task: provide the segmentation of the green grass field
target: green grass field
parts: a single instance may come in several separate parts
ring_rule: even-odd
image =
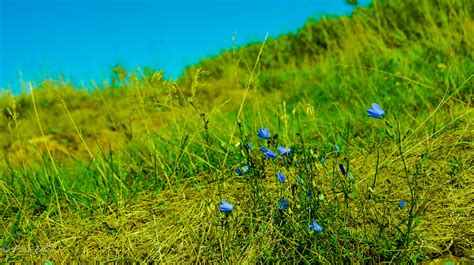
[[[91,92],[64,81],[47,80],[34,87],[25,81],[23,94],[4,93],[0,98],[2,113],[0,117],[0,206],[1,212],[0,261],[27,263],[105,263],[109,262],[210,263],[419,263],[474,263],[474,195],[472,101],[474,65],[474,5],[471,1],[443,0],[376,1],[368,8],[357,9],[351,17],[325,18],[319,21],[310,20],[296,33],[233,49],[188,68],[178,81],[163,79],[163,72],[148,68],[127,72],[119,66],[114,69],[112,84],[98,83]],[[379,118],[380,110],[370,117],[367,110],[377,102],[386,113]],[[259,138],[256,131],[267,126],[270,139]],[[221,199],[234,205],[230,213],[222,212]],[[277,151],[278,146],[291,147],[290,154],[281,156]],[[263,152],[261,146],[275,153]]]

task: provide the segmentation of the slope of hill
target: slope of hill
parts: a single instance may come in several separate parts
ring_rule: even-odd
[[[350,17],[325,18],[320,21],[311,20],[298,32],[228,51],[188,68],[177,82],[163,79],[161,71],[146,69],[128,73],[119,67],[113,69],[113,84],[90,92],[75,88],[66,82],[45,81],[35,88],[25,84],[32,92],[14,96],[6,94],[1,97],[0,138],[1,150],[0,170],[2,230],[0,259],[5,260],[68,262],[74,260],[89,262],[224,262],[343,263],[416,262],[453,255],[457,261],[473,262],[473,183],[472,118],[474,7],[471,1],[407,1],[374,1],[371,7],[359,9]],[[222,199],[235,205],[231,213],[221,213],[219,206]],[[259,138],[256,131],[267,126],[270,139]],[[374,110],[367,116],[373,102],[378,103],[386,113]],[[285,154],[285,147],[291,147],[291,154]],[[258,149],[274,151],[275,155]]]

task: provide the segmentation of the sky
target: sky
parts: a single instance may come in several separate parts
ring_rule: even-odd
[[[302,28],[308,18],[326,15],[349,15],[354,7],[343,0],[150,0],[0,0],[0,89],[10,87],[15,94],[21,90],[20,81],[39,81],[50,78],[57,78],[59,74],[77,85],[91,86],[90,80],[94,80],[98,83],[111,77],[113,65],[120,64],[129,70],[148,66],[154,69],[164,69],[166,78],[177,78],[183,71],[185,66],[197,63],[202,58],[219,54],[222,50],[232,48],[234,35],[238,46],[251,42],[262,41],[267,32],[271,38]],[[369,5],[370,0],[359,0],[359,6]]]

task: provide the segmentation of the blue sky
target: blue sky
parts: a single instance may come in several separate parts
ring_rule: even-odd
[[[273,37],[301,28],[309,17],[319,17],[326,14],[350,14],[353,7],[347,4],[345,0],[183,0],[12,0],[0,0],[0,88],[5,88],[10,84],[14,92],[19,91],[19,79],[39,81],[50,77],[55,78],[60,74],[78,84],[84,83],[87,88],[93,78],[97,83],[110,77],[112,65],[119,63],[130,69],[148,66],[165,70],[167,77],[176,78],[181,74],[185,66],[199,62],[200,58],[217,54],[222,50],[233,46],[232,38],[235,34],[238,45],[262,40],[267,32]],[[358,5],[367,5],[371,0],[361,0]]]

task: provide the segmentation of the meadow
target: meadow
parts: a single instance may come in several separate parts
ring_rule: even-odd
[[[474,262],[474,220],[472,95],[474,67],[474,4],[468,0],[382,1],[374,0],[370,7],[356,9],[351,17],[326,17],[320,20],[311,19],[298,32],[232,49],[187,68],[179,80],[166,80],[161,69],[139,68],[130,72],[119,66],[112,69],[111,83],[93,82],[93,88],[76,87],[66,80],[45,80],[34,85],[24,81],[22,94],[3,93],[0,99],[0,206],[1,212],[0,261],[28,263],[118,263],[141,262],[178,263],[363,263]]]

